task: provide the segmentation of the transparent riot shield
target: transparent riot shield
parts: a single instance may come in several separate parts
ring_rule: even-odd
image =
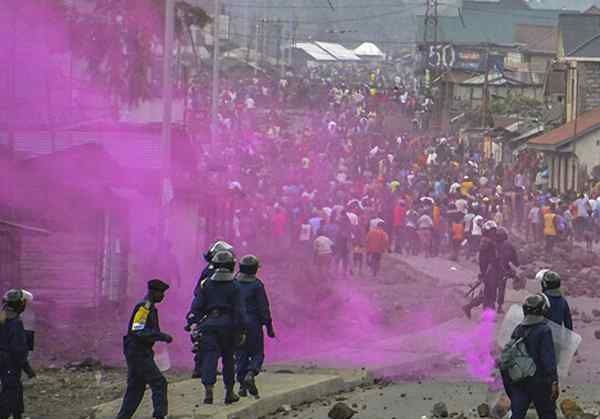
[[[557,362],[557,369],[560,377],[566,377],[574,355],[582,341],[581,336],[549,320],[548,324],[551,329],[553,338]],[[497,339],[498,344],[503,348],[509,340],[514,330],[524,319],[523,311],[521,306],[514,304],[507,313],[498,332]]]

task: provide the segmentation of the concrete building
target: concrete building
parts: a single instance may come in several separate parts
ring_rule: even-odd
[[[550,175],[549,182],[549,187],[562,192],[570,190],[580,191],[585,189],[587,182],[595,168],[600,165],[600,108],[579,116],[574,120],[559,127],[529,140],[526,148],[544,153],[546,162],[548,166]]]

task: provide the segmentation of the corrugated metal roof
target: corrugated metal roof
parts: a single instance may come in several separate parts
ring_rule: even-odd
[[[559,14],[565,12],[561,10],[542,10],[526,9],[522,10],[502,9],[494,3],[477,2],[477,7],[465,6],[462,10],[462,17],[442,16],[438,18],[438,42],[449,42],[461,44],[473,44],[485,42],[509,45],[515,43],[515,31],[516,25],[530,25],[553,26],[557,24]],[[424,33],[424,16],[417,16],[418,30],[417,39],[423,39]]]
[[[551,148],[564,145],[575,139],[580,137],[591,131],[600,129],[600,110],[597,110],[586,113],[577,118],[576,128],[574,120],[533,139],[528,141],[528,144],[534,146],[539,146]]]
[[[525,45],[528,50],[532,51],[548,53],[554,53],[556,49],[557,30],[555,26],[520,24],[515,25],[515,33],[514,38],[515,42]]]
[[[341,61],[359,61],[361,60],[353,51],[348,49],[341,45],[333,43],[325,42],[321,42],[317,41],[315,44],[337,59]]]
[[[593,6],[600,6],[600,1],[596,0],[526,0],[530,8],[535,9],[556,9],[569,10],[584,11],[588,9]]]
[[[592,14],[569,14],[560,14],[559,25],[559,31],[563,42],[564,52],[567,57],[600,57],[600,15]]]
[[[332,55],[328,53],[317,45],[310,43],[296,43],[294,47],[303,51],[316,61],[336,61],[336,58]]]

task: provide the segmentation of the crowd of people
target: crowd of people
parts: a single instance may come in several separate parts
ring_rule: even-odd
[[[260,249],[269,246],[269,253],[293,250],[306,260],[311,259],[318,270],[336,271],[344,275],[363,275],[363,265],[368,266],[372,274],[377,274],[382,253],[388,251],[404,254],[474,259],[477,254],[484,222],[491,220],[528,240],[545,241],[547,251],[551,253],[558,238],[585,240],[590,250],[600,228],[600,203],[587,195],[558,194],[544,186],[547,176],[542,158],[535,153],[524,152],[511,164],[499,162],[488,156],[482,143],[457,136],[432,135],[412,123],[419,113],[426,112],[431,100],[418,94],[410,77],[381,71],[348,72],[322,69],[299,79],[268,81],[258,78],[227,83],[221,96],[220,156],[211,155],[210,164],[220,164],[213,177],[218,189],[227,191],[219,213],[221,229],[215,233],[243,248]]]

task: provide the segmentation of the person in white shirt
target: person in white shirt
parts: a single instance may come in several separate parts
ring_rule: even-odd
[[[333,248],[334,242],[328,237],[321,234],[313,241],[313,246],[315,257],[316,266],[319,273],[323,273],[329,270],[333,254]]]
[[[484,220],[482,216],[477,212],[474,216],[472,220],[471,227],[471,234],[469,240],[469,257],[476,257],[479,251],[480,244],[482,233],[482,225]]]

